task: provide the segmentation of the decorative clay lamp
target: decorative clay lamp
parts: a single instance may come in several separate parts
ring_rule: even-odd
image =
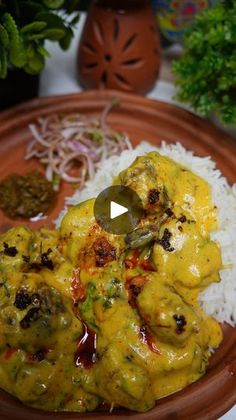
[[[107,88],[139,93],[144,94],[152,88],[157,78],[160,64],[160,44],[159,35],[155,18],[153,14],[150,1],[146,0],[94,0],[89,11],[80,42],[78,56],[78,64],[79,80],[83,87],[88,88]]]

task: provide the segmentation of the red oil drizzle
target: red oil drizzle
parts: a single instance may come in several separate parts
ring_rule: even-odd
[[[13,348],[8,348],[5,352],[4,356],[5,360],[9,360],[16,351],[17,353],[17,349]]]
[[[137,249],[135,249],[132,254],[133,255],[125,260],[125,264],[126,268],[131,269],[136,268],[138,265],[138,259],[140,255],[140,251]]]
[[[148,329],[146,325],[142,325],[140,328],[139,332],[139,336],[141,340],[142,343],[147,344],[151,351],[160,355],[161,354],[159,349],[155,345],[153,336]]]
[[[147,258],[141,259],[139,261],[140,254],[140,250],[136,249],[135,249],[130,257],[125,260],[125,267],[128,269],[141,268],[146,271],[154,271],[154,269],[151,263]]]
[[[141,268],[142,268],[146,271],[154,271],[154,269],[152,265],[148,259],[145,259],[141,261],[140,264]]]
[[[75,360],[76,366],[82,366],[86,369],[88,369],[92,367],[92,365],[96,362],[96,358],[97,338],[96,333],[89,328],[84,321],[82,321],[83,325],[83,330],[81,335],[79,338],[77,346],[77,350],[75,356]]]

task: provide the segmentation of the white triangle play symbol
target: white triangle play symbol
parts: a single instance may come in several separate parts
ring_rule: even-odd
[[[125,207],[113,201],[111,201],[110,204],[110,218],[113,219],[119,216],[128,212],[129,210]]]

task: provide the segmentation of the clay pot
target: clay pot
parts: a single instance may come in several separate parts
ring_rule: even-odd
[[[128,0],[124,1],[106,0],[95,0],[92,4],[87,17],[79,46],[78,59],[78,66],[79,80],[83,87],[88,88],[110,88],[119,90],[144,94],[152,88],[157,78],[160,64],[160,41],[156,21],[152,11],[150,2],[146,0]]]

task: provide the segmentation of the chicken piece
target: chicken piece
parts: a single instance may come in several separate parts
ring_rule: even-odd
[[[203,237],[197,227],[195,223],[189,223],[186,221],[182,223],[174,219],[162,225],[159,234],[159,240],[155,243],[153,253],[153,260],[159,274],[166,276],[176,288],[179,284],[188,289],[190,288],[203,287],[213,282],[219,281],[219,271],[222,267],[221,254],[218,245],[208,237]]]
[[[175,346],[183,346],[191,335],[199,333],[201,322],[201,318],[191,306],[185,303],[179,294],[171,287],[163,283],[162,279],[156,275],[152,275],[137,298],[137,303],[139,312],[147,324],[158,338],[163,341],[171,343]]]
[[[117,341],[111,343],[104,353],[103,353],[99,362],[94,368],[94,377],[87,382],[86,389],[91,393],[99,394],[104,400],[111,401],[113,405],[126,407],[132,410],[141,411],[145,411],[151,408],[155,403],[155,397],[152,391],[152,386],[147,372],[132,360],[126,357],[127,354],[124,346]]]
[[[9,271],[13,271],[17,272],[22,270],[25,265],[25,259],[24,257],[28,255],[29,242],[32,236],[32,232],[27,228],[22,226],[18,226],[9,230],[5,233],[1,235],[0,240],[0,270],[3,275]]]

